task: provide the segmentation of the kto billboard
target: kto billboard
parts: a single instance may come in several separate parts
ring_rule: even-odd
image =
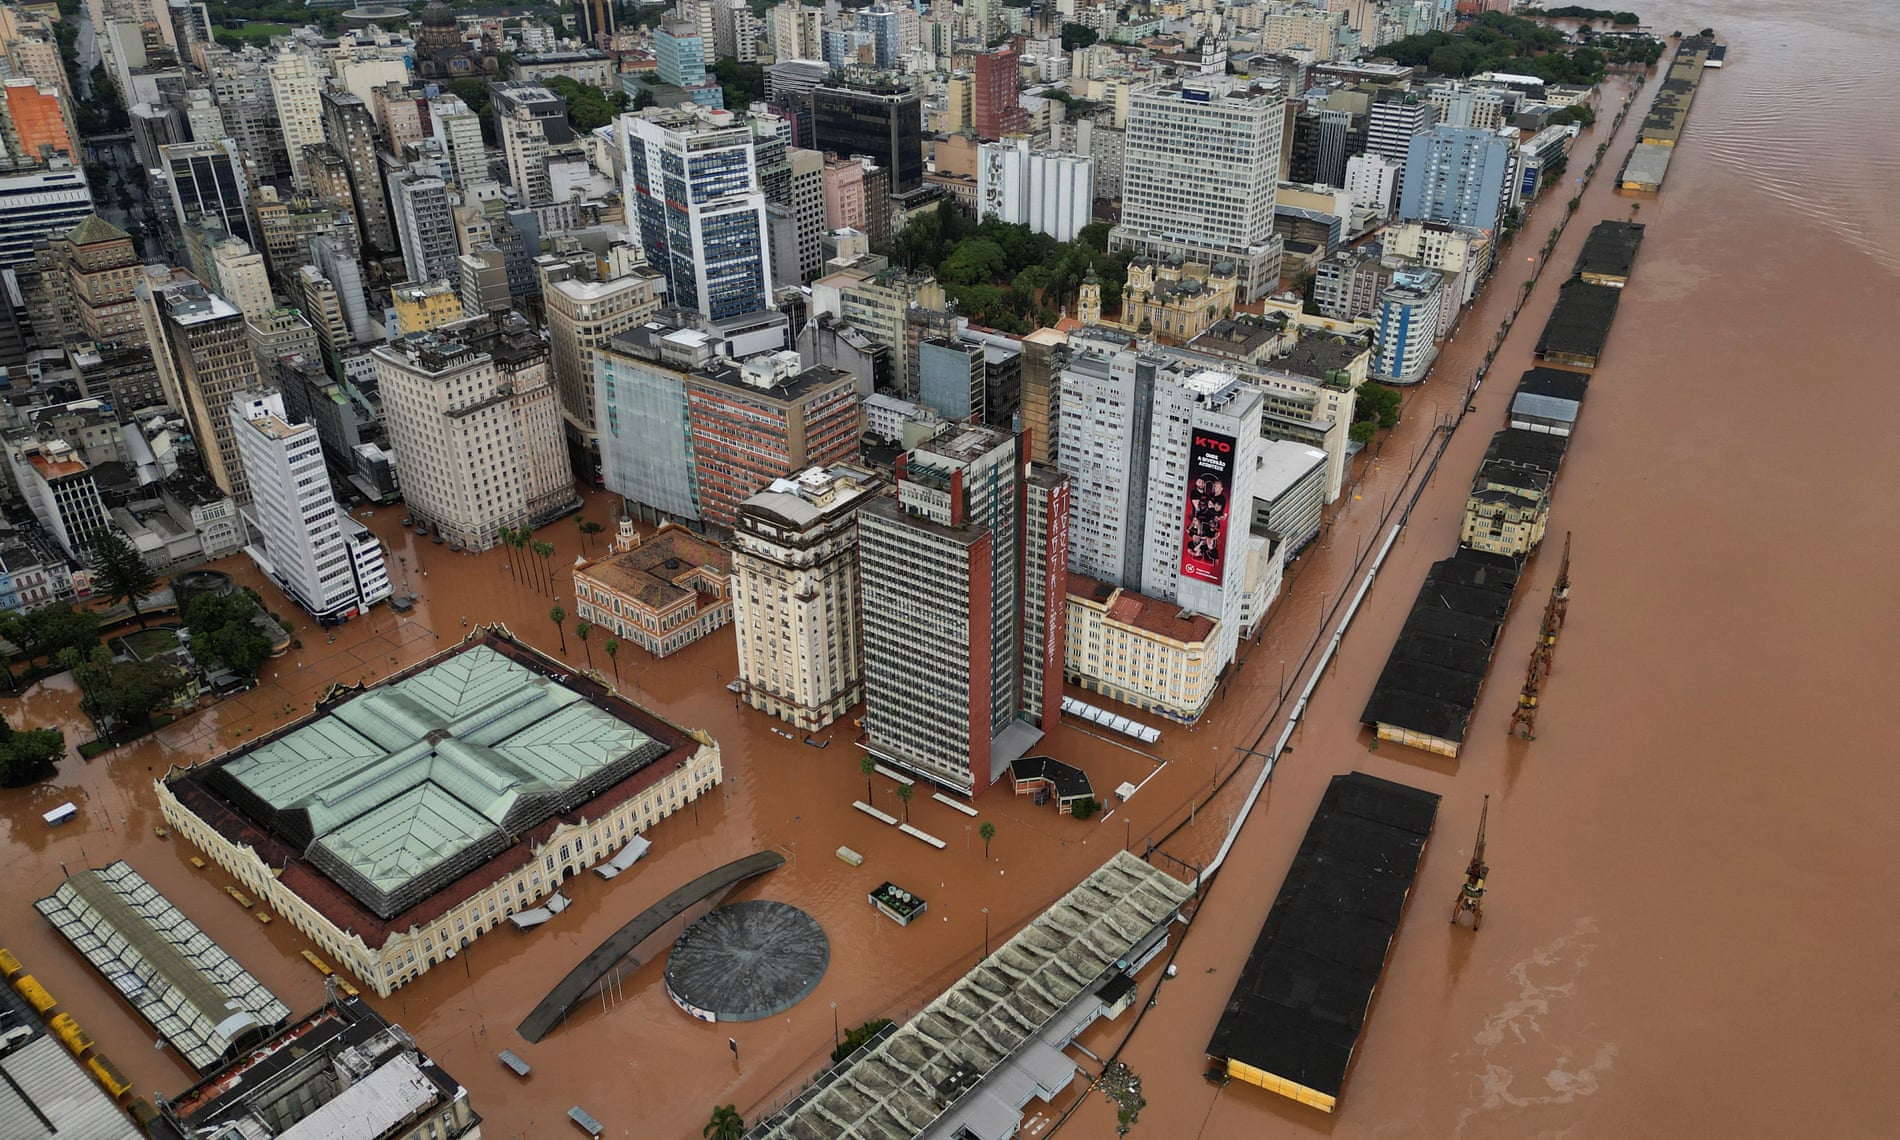
[[[1216,432],[1197,429],[1192,432],[1187,479],[1186,513],[1181,565],[1182,576],[1218,585],[1223,581],[1235,448],[1235,437]]]

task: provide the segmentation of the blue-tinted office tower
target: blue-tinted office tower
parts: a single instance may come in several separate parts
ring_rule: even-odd
[[[668,108],[623,116],[620,121],[625,156],[622,183],[629,205],[629,227],[652,267],[666,278],[671,304],[720,320],[768,308],[771,276],[765,199],[756,172],[752,132],[743,119],[729,112],[699,108]]]
[[[1454,224],[1494,230],[1507,201],[1513,146],[1511,141],[1493,132],[1479,129],[1438,126],[1412,137],[1407,155],[1399,213],[1402,219]]]
[[[707,74],[707,45],[693,22],[681,20],[668,20],[653,32],[653,40],[656,71],[661,82],[682,88],[691,88],[704,82]]]
[[[855,30],[869,34],[873,46],[875,66],[882,68],[896,67],[900,51],[899,14],[884,4],[880,4],[855,12]]]

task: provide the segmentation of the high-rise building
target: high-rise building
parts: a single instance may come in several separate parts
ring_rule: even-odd
[[[984,143],[979,147],[977,200],[979,217],[995,216],[1007,224],[1026,224],[1035,232],[1047,234],[1062,242],[1070,242],[1093,219],[1093,161],[1088,157],[1031,150],[1029,138],[1020,137],[1005,141]]]
[[[872,66],[889,69],[898,66],[900,51],[900,19],[898,13],[883,2],[856,11],[853,16],[855,30],[869,35],[873,51]]]
[[[59,87],[42,84],[33,78],[6,79],[4,87],[6,117],[15,154],[34,160],[43,161],[57,153],[73,159],[75,152]]]
[[[657,74],[661,82],[684,89],[697,87],[706,81],[707,65],[711,55],[709,41],[702,38],[695,23],[685,21],[665,20],[652,33]]]
[[[1021,58],[1014,49],[1005,47],[979,53],[974,58],[972,72],[972,113],[976,135],[982,140],[997,140],[1009,135],[1021,133],[1027,128],[1027,115],[1021,104]]]
[[[826,467],[855,457],[863,424],[855,379],[850,373],[827,367],[803,368],[797,352],[785,351],[755,356],[742,363],[717,361],[688,375],[685,381],[689,423],[702,519],[717,527],[733,529],[740,504],[772,483],[812,466]]]
[[[774,247],[773,267],[778,283],[792,285],[807,285],[823,273],[823,237],[826,230],[825,157],[820,151],[789,147],[786,153],[788,169],[783,200],[773,204],[783,209],[790,227],[790,241],[782,251]]]
[[[718,352],[714,337],[681,321],[656,319],[614,338],[596,354],[597,423],[603,486],[626,500],[629,510],[642,519],[697,521],[701,516],[688,414],[686,376],[715,362]]]
[[[1402,190],[1404,171],[1413,137],[1430,130],[1437,122],[1437,109],[1417,92],[1388,88],[1379,91],[1368,110],[1368,131],[1366,153],[1387,159],[1399,167],[1398,178]]]
[[[396,253],[398,248],[390,218],[380,162],[377,124],[367,103],[360,97],[347,91],[327,90],[322,93],[326,139],[347,164],[360,237],[367,248],[382,253]]]
[[[594,357],[614,336],[640,325],[659,308],[661,279],[647,272],[630,273],[607,280],[592,280],[562,272],[549,274],[542,288],[554,378],[569,437],[586,442],[587,450],[597,448]]]
[[[70,231],[93,212],[91,196],[83,173],[65,158],[56,158],[50,165],[0,157],[0,269],[11,268],[34,261],[36,243],[50,235]]]
[[[1060,433],[1061,373],[1069,361],[1068,337],[1054,328],[1040,328],[1022,337],[1022,360],[1020,414],[1021,432],[1027,439],[1026,452],[1031,462],[1054,465],[1058,454],[1058,441]]]
[[[1252,564],[1265,541],[1249,534],[1265,400],[1260,390],[1234,374],[1104,331],[1071,336],[1071,363],[1062,373],[1060,468],[1071,480],[1070,566],[1080,574],[1178,605],[1183,610],[1215,619],[1214,670],[1232,661],[1258,567]]]
[[[1369,152],[1351,157],[1346,163],[1344,186],[1354,207],[1370,210],[1381,219],[1391,218],[1398,202],[1397,191],[1403,164]]]
[[[1422,381],[1436,355],[1440,329],[1444,277],[1439,271],[1422,268],[1398,269],[1381,293],[1375,312],[1378,350],[1371,365],[1372,376],[1390,383],[1404,385]]]
[[[313,360],[318,360],[321,342],[314,328],[298,309],[291,307],[280,307],[256,316],[247,316],[246,329],[253,353],[257,360],[259,375],[266,383],[279,377],[280,361],[287,356],[298,356]],[[294,402],[286,405],[292,417],[302,422],[309,418],[302,413],[300,404]]]
[[[872,754],[946,787],[979,795],[1042,737],[1042,725],[1053,725],[1059,707],[1067,549],[1067,480],[1043,467],[1026,473],[1018,438],[995,428],[955,428],[911,450],[898,463],[897,497],[870,503],[859,512],[859,549],[865,665],[865,744]]]
[[[269,65],[270,85],[283,142],[296,188],[303,191],[311,188],[305,163],[305,147],[321,145],[325,140],[323,98],[323,71],[311,56],[286,47]]]
[[[721,320],[770,307],[771,271],[765,201],[756,172],[752,131],[731,113],[697,108],[646,111],[619,119],[624,153],[622,188],[629,201],[628,225],[650,264],[666,279],[670,303]]]
[[[259,318],[271,312],[276,306],[263,255],[242,239],[233,237],[217,242],[211,249],[212,280],[208,283],[213,290],[233,304],[249,319]]]
[[[452,280],[456,273],[455,260],[459,254],[456,238],[449,184],[436,175],[410,170],[394,172],[389,176],[389,197],[392,219],[403,254],[405,271],[410,280],[420,282]]]
[[[191,278],[184,276],[139,285],[140,313],[168,403],[186,415],[205,469],[221,491],[241,505],[251,501],[228,410],[237,393],[258,387],[258,370],[241,311]]]
[[[758,17],[754,15],[747,0],[710,0],[714,24],[715,58],[732,60],[742,63],[755,63],[757,59],[757,43],[761,29]]]
[[[1257,300],[1277,287],[1282,244],[1273,229],[1283,121],[1281,95],[1272,88],[1225,76],[1198,76],[1141,88],[1131,94],[1125,139],[1122,222],[1111,233],[1112,247],[1155,256],[1179,254],[1211,265],[1223,261],[1235,264],[1242,301]]]
[[[251,528],[262,536],[261,548],[250,548],[261,569],[319,622],[347,619],[392,593],[380,543],[367,529],[336,507],[317,428],[288,422],[281,393],[270,391],[237,392],[227,412],[253,497],[244,514]]]
[[[485,148],[479,115],[457,96],[443,94],[429,100],[431,136],[443,144],[448,167],[443,173],[459,188],[466,191],[471,183],[488,178]]]
[[[544,356],[534,368],[512,372],[498,367],[495,356],[442,331],[409,335],[371,350],[375,377],[381,392],[389,443],[400,458],[404,499],[410,512],[447,538],[472,550],[488,550],[497,540],[499,528],[536,522],[530,503],[531,471],[545,469],[566,470],[566,446],[553,388],[548,381]]]
[[[521,195],[523,204],[532,207],[548,206],[553,200],[552,184],[546,164],[551,149],[573,141],[574,135],[566,116],[566,100],[539,83],[510,82],[494,84],[492,107],[510,181]]]
[[[1410,142],[1400,197],[1399,218],[1495,230],[1512,190],[1511,170],[1514,148],[1511,140],[1495,131],[1441,126],[1414,136]]]
[[[277,179],[293,172],[274,98],[269,57],[258,51],[239,56],[224,53],[212,67],[212,92],[223,126],[210,137],[231,137],[254,179]]]
[[[576,12],[577,16],[576,29],[585,44],[600,46],[611,42],[616,30],[616,20],[612,0],[577,0]]]
[[[69,230],[52,235],[35,260],[48,293],[63,345],[84,341],[110,343],[143,341],[134,290],[144,273],[129,234],[94,213]]]
[[[767,25],[776,60],[781,62],[791,60],[820,60],[823,54],[822,37],[824,9],[820,7],[808,7],[796,0],[784,0],[769,10]]]
[[[922,136],[922,92],[893,79],[856,81],[833,80],[810,92],[813,115],[814,149],[843,155],[868,155],[878,165],[890,171],[891,194],[907,194],[922,187],[924,171]]]
[[[731,588],[741,696],[751,705],[810,733],[835,722],[862,699],[863,676],[856,512],[881,489],[882,480],[868,470],[838,463],[827,467],[815,466],[773,483],[740,504],[733,527]]]
[[[28,429],[2,439],[13,483],[40,524],[70,557],[84,559],[93,534],[110,524],[93,472],[83,453],[59,436],[45,439]]]

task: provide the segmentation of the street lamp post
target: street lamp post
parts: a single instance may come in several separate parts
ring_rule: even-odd
[[[838,1006],[836,1001],[831,1001],[830,1006],[834,1016],[834,1051],[841,1046],[838,1016]]]
[[[985,958],[990,957],[990,942],[989,911],[987,907],[982,907],[982,913],[984,918]]]

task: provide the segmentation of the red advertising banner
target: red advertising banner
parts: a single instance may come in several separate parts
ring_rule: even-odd
[[[1219,585],[1223,578],[1235,445],[1234,437],[1195,428],[1192,435],[1187,478],[1186,514],[1180,573],[1187,577]]]

